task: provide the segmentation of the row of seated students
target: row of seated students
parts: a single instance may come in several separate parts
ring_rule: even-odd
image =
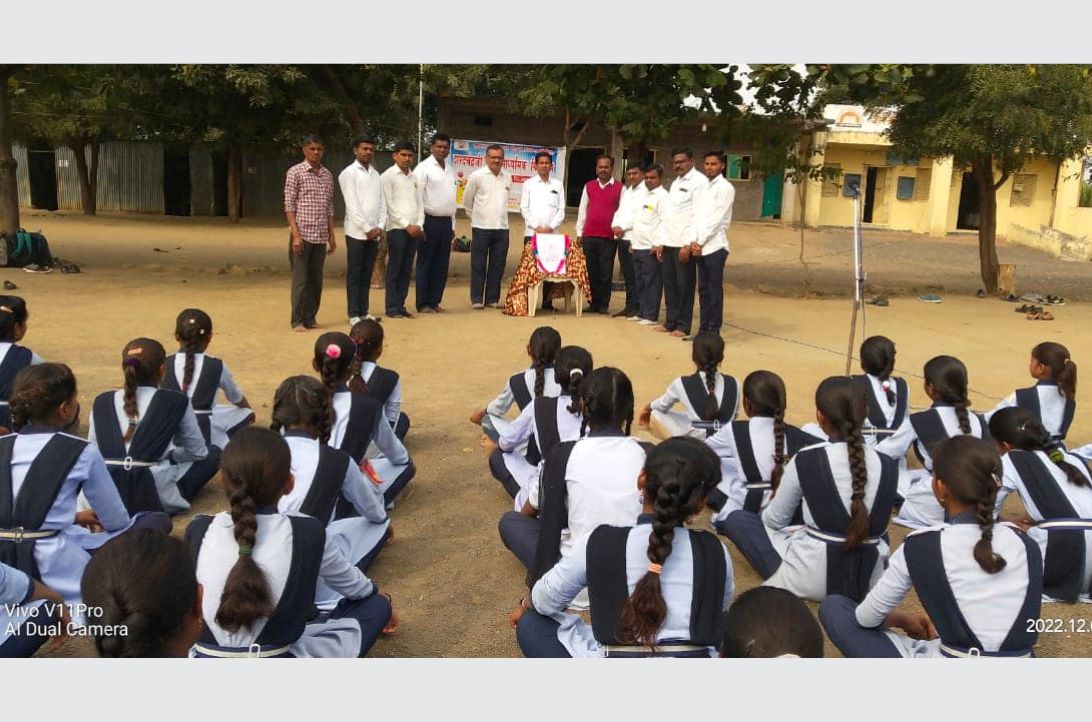
[[[470,417],[482,425],[491,471],[513,499],[514,508],[499,519],[500,539],[527,568],[530,593],[511,616],[521,648],[527,656],[707,655],[713,653],[734,588],[731,559],[712,535],[684,528],[704,506],[712,510],[712,528],[731,541],[767,584],[820,604],[820,618],[833,642],[848,656],[1031,655],[1042,601],[1088,601],[1092,590],[1092,444],[1070,453],[1064,443],[1075,409],[1076,367],[1063,345],[1047,342],[1034,347],[1028,368],[1037,385],[1016,391],[984,416],[969,411],[967,368],[956,358],[940,355],[924,365],[924,390],[933,405],[912,413],[907,382],[894,376],[895,344],[883,337],[869,337],[861,347],[862,376],[827,378],[815,391],[815,423],[798,428],[786,423],[786,386],[775,373],[759,369],[739,382],[718,371],[725,350],[721,337],[699,333],[693,344],[696,373],[673,380],[666,393],[636,414],[636,421],[669,438],[654,448],[630,436],[635,407],[631,382],[619,368],[595,368],[587,349],[562,345],[556,330],[536,328],[528,345],[532,368],[514,375],[495,401]],[[928,614],[905,614],[897,607],[914,587]],[[887,526],[892,521],[914,530],[892,554]],[[1001,521],[1001,505],[1015,491],[1026,513]],[[912,448],[923,469],[909,469],[905,457]],[[515,421],[503,417],[512,403],[522,408]],[[574,611],[591,611],[591,627]]]
[[[123,390],[105,392],[94,400],[88,441],[70,433],[80,424],[77,378],[65,364],[44,362],[17,343],[25,336],[28,315],[21,299],[0,296],[0,384],[10,433],[0,437],[0,596],[0,656],[29,656],[57,630],[48,621],[103,627],[102,618],[83,619],[85,568],[107,547],[138,532],[171,533],[170,513],[184,512],[204,485],[218,473],[231,510],[193,519],[185,534],[201,588],[203,628],[194,656],[355,656],[365,654],[381,631],[397,627],[389,599],[365,573],[391,535],[388,510],[416,472],[402,439],[410,424],[401,408],[401,386],[397,373],[376,366],[384,341],[380,324],[361,320],[349,335],[329,332],[317,338],[311,367],[320,377],[297,376],[286,379],[275,392],[271,430],[251,427],[255,417],[223,361],[205,353],[212,338],[211,318],[195,308],[181,312],[176,327],[179,353],[170,357],[155,339],[136,338],[122,349]],[[114,627],[152,623],[138,610],[115,609]],[[95,635],[101,651],[136,652],[107,635]],[[231,406],[214,407],[217,390],[223,390]]]

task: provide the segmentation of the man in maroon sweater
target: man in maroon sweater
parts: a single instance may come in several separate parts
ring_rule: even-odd
[[[613,157],[602,155],[596,159],[596,178],[588,182],[583,188],[576,224],[576,234],[582,245],[586,260],[591,295],[589,312],[608,314],[612,284],[614,258],[617,252],[618,241],[614,236],[612,225],[613,217],[618,208],[623,185],[613,178]]]

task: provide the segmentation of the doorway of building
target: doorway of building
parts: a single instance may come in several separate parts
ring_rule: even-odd
[[[27,150],[27,168],[31,199],[31,206],[36,209],[52,211],[58,210],[58,197],[55,150],[43,144],[35,144]]]
[[[867,167],[863,201],[861,222],[881,224],[887,223],[885,203],[885,198],[887,174],[887,168],[881,167]]]
[[[215,152],[212,156],[213,182],[213,216],[226,217],[228,213],[228,198],[227,181],[228,171],[226,155],[220,152]]]
[[[784,181],[782,173],[778,172],[767,175],[764,180],[763,190],[762,213],[762,218],[771,218],[778,219],[781,215],[782,200]]]
[[[962,177],[956,225],[957,229],[978,230],[980,223],[980,210],[977,190],[971,172],[963,172]]]
[[[604,154],[606,148],[600,147],[581,147],[572,149],[568,158],[568,178],[566,190],[566,203],[570,208],[579,206],[583,188],[586,183],[596,177],[595,168],[595,159],[600,155]]]
[[[164,215],[185,216],[191,215],[191,195],[190,160],[188,151],[180,152],[173,152],[164,148]]]

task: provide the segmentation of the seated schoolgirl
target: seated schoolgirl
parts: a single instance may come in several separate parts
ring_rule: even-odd
[[[899,494],[904,500],[893,522],[912,528],[923,528],[944,522],[943,512],[931,491],[929,481],[932,469],[931,448],[950,437],[965,433],[980,438],[988,436],[987,423],[981,415],[969,412],[967,368],[960,360],[950,356],[937,356],[924,365],[924,391],[933,402],[930,409],[910,414],[896,432],[877,444],[876,449],[884,455],[903,461],[911,446],[924,469],[907,471],[904,464],[900,473]]]
[[[803,448],[789,461],[775,495],[761,515],[742,510],[732,512],[720,527],[770,586],[783,588],[806,600],[819,601],[829,594],[842,594],[860,600],[881,575],[888,555],[887,525],[894,502],[898,476],[898,463],[866,446],[861,433],[867,405],[861,385],[848,377],[830,377],[821,383],[816,392],[817,422],[831,441]],[[803,526],[793,522],[798,510],[802,511]]]
[[[555,397],[543,396],[533,399],[532,403],[525,407],[516,421],[506,428],[489,456],[489,466],[492,473],[514,499],[515,511],[521,510],[533,487],[537,490],[541,462],[558,443],[578,439],[582,434],[583,418],[578,402],[574,398],[581,382],[593,370],[593,358],[587,350],[578,346],[566,346],[561,349],[551,373],[562,390],[560,395]]]
[[[1033,348],[1029,362],[1029,374],[1037,381],[1034,386],[1017,390],[1004,399],[990,412],[985,415],[987,420],[1001,409],[1015,406],[1027,410],[1048,432],[1054,445],[1063,445],[1076,411],[1077,366],[1071,359],[1069,350],[1057,342],[1043,342]]]
[[[786,408],[786,391],[782,379],[773,372],[761,370],[747,375],[743,385],[743,407],[748,420],[734,420],[704,441],[721,457],[722,480],[708,498],[708,504],[714,511],[712,522],[716,529],[734,511],[741,509],[757,513],[766,507],[778,487],[788,460],[802,448],[822,441],[783,421]]]
[[[206,353],[213,336],[212,321],[208,314],[198,309],[184,309],[176,319],[175,339],[179,344],[179,352],[166,357],[162,388],[186,392],[207,445],[222,449],[235,431],[254,422],[255,417],[250,405],[225,363],[220,359]],[[223,393],[229,404],[215,404],[218,391]]]
[[[356,344],[356,355],[353,363],[351,383],[359,378],[363,383],[366,394],[383,404],[385,416],[398,438],[403,441],[410,427],[409,417],[402,411],[402,384],[398,373],[390,369],[379,367],[377,363],[384,350],[384,330],[380,323],[372,319],[365,318],[353,325],[350,331],[350,336]]]
[[[495,443],[510,423],[505,417],[514,403],[520,412],[535,398],[540,396],[557,397],[561,390],[554,378],[552,368],[561,347],[561,336],[553,327],[544,326],[536,328],[532,333],[526,351],[532,362],[531,367],[512,376],[498,395],[488,406],[471,414],[470,421],[481,426],[485,435]]]
[[[724,629],[720,646],[720,657],[725,658],[770,658],[781,657],[822,658],[824,650],[823,632],[818,622],[802,600],[786,590],[767,586],[758,586],[740,595],[725,614]]]
[[[85,605],[99,610],[91,630],[96,652],[100,657],[123,658],[186,657],[202,633],[202,587],[197,582],[194,564],[185,542],[171,536],[141,529],[108,542],[92,558],[85,571],[81,586]]]
[[[909,408],[909,390],[905,379],[891,376],[895,366],[896,352],[894,343],[885,336],[872,336],[865,340],[860,347],[860,358],[863,375],[854,377],[860,379],[867,390],[868,408],[865,441],[867,445],[873,445],[892,435],[906,420]]]
[[[997,510],[1008,494],[1018,492],[1028,517],[1015,522],[1038,544],[1044,560],[1044,590],[1049,599],[1069,602],[1088,601],[1092,598],[1092,476],[1082,458],[1054,446],[1054,438],[1027,409],[1009,406],[996,412],[989,421],[990,433],[1003,456],[1002,486],[998,493]]]
[[[415,468],[405,447],[395,434],[387,420],[380,402],[364,394],[362,381],[358,376],[350,386],[353,363],[356,353],[355,343],[348,335],[338,332],[331,332],[320,335],[314,347],[313,369],[319,373],[322,382],[329,392],[327,410],[333,419],[328,444],[348,453],[361,468],[370,466],[389,505],[415,475]],[[376,450],[369,450],[373,443]],[[367,456],[369,463],[363,464]]]
[[[576,657],[580,656],[643,657],[649,656],[710,657],[720,637],[723,611],[730,604],[735,587],[730,556],[715,535],[703,531],[686,529],[685,524],[699,512],[720,478],[719,461],[711,450],[695,438],[683,437],[664,441],[650,452],[635,481],[643,509],[635,524],[620,526],[600,525],[573,546],[571,552],[546,572],[508,618],[523,652],[527,657]],[[564,613],[586,586],[592,621],[590,627],[578,616]]]
[[[697,370],[691,376],[678,377],[669,386],[664,395],[646,405],[639,414],[639,425],[648,429],[654,421],[657,425],[657,435],[663,438],[686,435],[701,439],[711,436],[722,426],[734,421],[739,409],[739,384],[734,377],[720,373],[717,369],[724,359],[724,341],[718,333],[702,332],[693,337],[692,358]],[[682,404],[683,412],[670,411],[677,402]]]
[[[94,401],[89,430],[89,440],[98,447],[129,513],[148,511],[185,512],[198,493],[218,471],[220,448],[207,446],[188,398],[183,392],[160,388],[165,372],[165,350],[156,340],[137,338],[129,342],[122,351],[123,389],[101,393]]]
[[[232,510],[212,516],[196,515],[185,533],[203,592],[201,602],[205,627],[192,653],[198,657],[363,657],[383,631],[393,631],[397,623],[392,611],[390,596],[348,561],[327,535],[323,523],[308,515],[278,512],[279,500],[293,491],[289,443],[273,430],[251,427],[239,431],[224,450],[221,476]],[[330,613],[316,617],[314,602],[318,580],[344,597]]]
[[[67,629],[68,619],[63,597],[54,590],[16,568],[0,562],[0,659],[32,657],[50,638],[50,632],[60,624],[61,638]]]
[[[169,518],[160,512],[130,516],[98,450],[86,440],[66,433],[79,423],[79,405],[76,378],[64,364],[46,363],[25,368],[17,375],[11,399],[13,423],[17,432],[0,438],[0,561],[42,581],[73,605],[80,603],[80,579],[92,552],[114,536],[133,528],[148,527],[169,534],[171,527]],[[91,508],[78,512],[78,500],[81,493]],[[84,624],[79,614],[73,622]]]
[[[17,296],[0,295],[0,433],[9,433],[11,428],[11,417],[9,401],[15,376],[19,371],[28,366],[42,363],[42,359],[28,348],[18,345],[26,334],[29,315],[24,299]]]
[[[894,554],[881,579],[861,603],[836,594],[822,601],[818,615],[828,636],[846,657],[1029,656],[1038,636],[1033,622],[1039,618],[1043,585],[1043,566],[1039,546],[1015,527],[994,522],[995,499],[1002,466],[996,450],[989,442],[966,435],[944,440],[935,450],[932,487],[949,520],[940,526],[911,532]],[[896,609],[913,587],[926,612],[912,613]],[[901,627],[908,637],[890,630]]]

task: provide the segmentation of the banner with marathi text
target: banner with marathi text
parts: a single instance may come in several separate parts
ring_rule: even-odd
[[[565,148],[505,143],[496,143],[504,149],[504,168],[512,177],[513,182],[509,192],[508,207],[510,212],[519,212],[523,181],[534,175],[533,161],[535,154],[543,150],[552,154],[554,165],[553,175],[560,179],[564,178]],[[457,180],[457,203],[461,208],[463,191],[470,173],[485,166],[486,147],[495,143],[492,141],[461,140],[456,139],[452,141],[451,157]]]

